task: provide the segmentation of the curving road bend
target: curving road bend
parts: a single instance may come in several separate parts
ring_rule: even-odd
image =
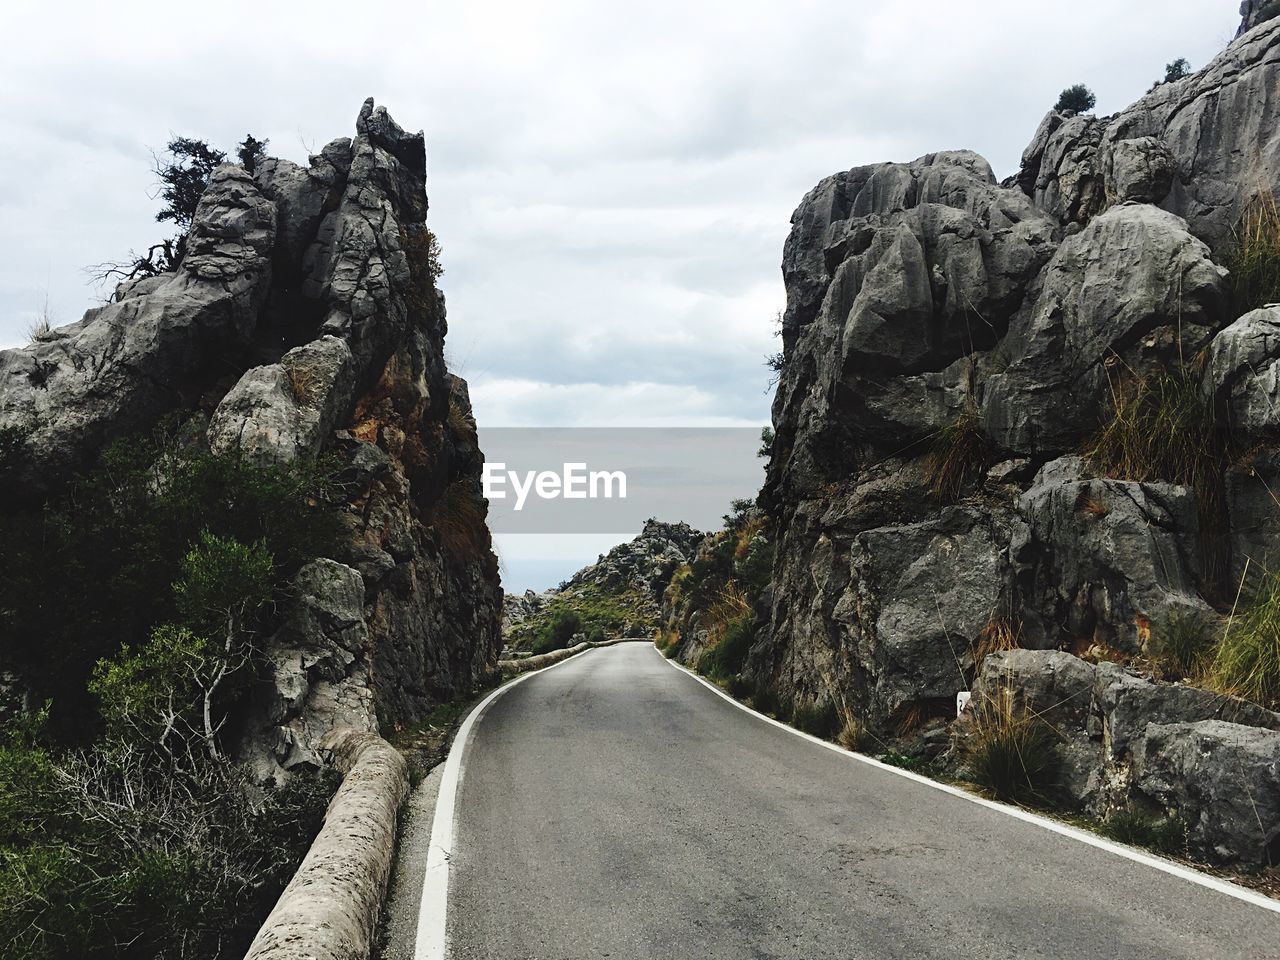
[[[446,916],[452,957],[555,960],[583,958],[806,958],[949,960],[960,958],[1132,958],[1136,960],[1280,958],[1280,914],[874,767],[804,740],[736,707],[669,663],[648,643],[592,650],[510,688],[479,715],[464,749]]]

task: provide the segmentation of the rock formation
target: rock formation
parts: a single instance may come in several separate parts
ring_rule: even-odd
[[[500,589],[478,481],[482,464],[465,383],[447,373],[444,362],[445,306],[435,281],[427,217],[423,134],[408,134],[369,99],[360,110],[354,138],[335,139],[304,167],[271,157],[259,163],[253,176],[234,164],[216,169],[190,229],[189,252],[176,272],[121,285],[111,303],[21,349],[0,353],[0,426],[26,430],[35,468],[25,480],[38,489],[89,461],[110,440],[145,429],[171,410],[193,412],[207,421],[207,444],[213,452],[281,464],[326,451],[341,458],[348,544],[336,557],[318,558],[297,572],[292,600],[266,644],[266,674],[249,699],[238,754],[264,776],[319,761],[319,739],[335,724],[372,731],[411,724],[442,699],[469,689],[491,671],[499,650]]]
[[[1153,630],[1180,617],[1212,618],[1234,590],[1246,561],[1261,569],[1280,545],[1280,512],[1273,495],[1280,339],[1274,307],[1235,316],[1226,261],[1233,230],[1254,198],[1280,186],[1276,86],[1280,78],[1280,20],[1246,24],[1239,39],[1196,75],[1158,87],[1112,118],[1050,113],[1033,136],[1017,175],[999,184],[983,158],[962,151],[858,168],[824,179],[799,203],[784,250],[784,370],[772,407],[775,435],[762,504],[772,519],[776,549],[769,616],[759,624],[745,671],[750,684],[770,686],[784,702],[841,704],[877,735],[930,756],[946,749],[958,690],[1010,687],[1038,709],[1057,708],[1069,742],[1073,802],[1099,816],[1139,798],[1185,819],[1201,854],[1224,860],[1266,860],[1280,836],[1280,812],[1267,805],[1260,830],[1215,785],[1229,765],[1250,791],[1273,794],[1280,721],[1267,710],[1190,688],[1140,678],[1117,665],[1147,655]],[[1116,478],[1083,456],[1125,384],[1185,370],[1246,457],[1218,461],[1217,482],[1196,487],[1185,477]],[[946,446],[968,442],[968,471],[940,481]],[[993,636],[1026,649],[990,654]]]

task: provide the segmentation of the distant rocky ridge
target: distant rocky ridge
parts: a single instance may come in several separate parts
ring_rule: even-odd
[[[329,450],[342,459],[348,545],[338,556],[317,559],[298,572],[293,600],[266,646],[268,674],[249,701],[237,754],[264,776],[319,762],[319,739],[335,724],[370,731],[413,723],[438,702],[468,689],[491,672],[499,650],[501,593],[478,481],[482,464],[465,384],[444,368],[445,308],[427,259],[425,150],[422,134],[407,133],[369,99],[358,113],[355,137],[334,140],[302,167],[274,157],[261,162],[253,175],[233,164],[215,169],[191,228],[187,253],[176,272],[123,284],[108,304],[22,348],[0,353],[0,426],[27,430],[31,469],[23,480],[35,491],[59,482],[116,438],[148,428],[170,411],[189,411],[203,426],[211,450],[278,464]]]
[[[539,593],[530,590],[521,595],[507,595],[504,600],[503,632],[509,643],[525,644],[551,613],[560,608],[581,613],[589,625],[593,612],[605,604],[602,613],[618,621],[616,631],[629,636],[650,636],[660,622],[662,594],[676,569],[691,558],[704,535],[684,523],[666,523],[650,518],[636,538],[614,547],[555,588]]]
[[[1273,441],[1279,436],[1280,306],[1235,314],[1225,252],[1248,204],[1279,187],[1280,20],[1256,21],[1263,4],[1246,3],[1241,37],[1198,74],[1156,87],[1129,109],[1108,118],[1052,112],[1040,123],[1017,174],[1000,184],[983,158],[963,150],[856,168],[824,179],[800,202],[783,252],[785,368],[773,402],[775,437],[762,499],[776,549],[768,615],[759,621],[741,682],[788,703],[839,706],[883,742],[925,759],[946,754],[958,692],[1009,690],[1038,709],[1053,708],[1069,685],[1069,796],[1082,809],[1101,817],[1132,802],[1151,804],[1190,823],[1192,847],[1213,860],[1267,862],[1280,842],[1280,810],[1269,803],[1252,818],[1228,793],[1280,795],[1280,723],[1272,712],[1190,687],[1160,683],[1104,661],[1142,659],[1154,630],[1181,617],[1215,618],[1238,586],[1246,562],[1259,571],[1280,554],[1280,466]],[[1244,455],[1223,466],[1221,501],[1207,506],[1188,483],[1112,479],[1081,455],[1111,406],[1119,381],[1178,369],[1197,356],[1199,385]],[[971,443],[981,471],[954,476],[956,490],[938,486],[940,446],[957,435]],[[701,646],[686,637],[675,653],[692,664]]]

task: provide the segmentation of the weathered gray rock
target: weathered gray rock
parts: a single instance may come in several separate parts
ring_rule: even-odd
[[[1146,353],[1167,362],[1160,338],[1150,338],[1164,327],[1174,329],[1173,360],[1179,356],[1176,335],[1182,336],[1181,354],[1190,357],[1223,321],[1226,271],[1212,262],[1207,246],[1191,235],[1181,219],[1150,205],[1123,204],[1094,219],[1083,231],[1065,240],[1044,271],[1043,288],[1030,311],[1017,319],[1000,350],[1008,364],[988,378],[982,404],[987,430],[1001,447],[1025,453],[1056,453],[1071,449],[1097,427],[1109,380],[1105,360],[1116,355],[1141,373]]]
[[[1240,7],[1240,13],[1242,20],[1236,34],[1237,38],[1262,23],[1277,16],[1280,12],[1269,0],[1242,0]]]
[[[1195,495],[1190,488],[1161,483],[1140,483],[1100,479],[1036,483],[1019,502],[1027,523],[1025,537],[1012,548],[1021,568],[1023,622],[1028,645],[1039,647],[1080,644],[1133,653],[1139,652],[1152,627],[1177,614],[1207,614],[1210,610],[1197,593],[1202,569],[1197,540],[1198,522]]]
[[[1244,444],[1275,438],[1280,431],[1280,306],[1268,306],[1248,313],[1218,333],[1209,346],[1204,383],[1234,434]]]
[[[337,725],[371,733],[378,729],[370,672],[369,632],[364,617],[364,588],[360,573],[334,561],[321,559],[305,565],[296,576],[291,587],[292,596],[278,630],[265,644],[267,663],[262,686],[251,702],[251,715],[239,748],[240,757],[264,780],[302,765],[318,768],[324,763],[319,742]]]
[[[1218,860],[1229,859],[1256,862],[1264,859],[1266,845],[1280,830],[1280,807],[1273,801],[1276,751],[1280,738],[1280,715],[1241,700],[1192,687],[1151,681],[1111,663],[1090,664],[1063,651],[1016,650],[988,654],[972,689],[974,698],[1009,697],[1050,725],[1059,738],[1062,795],[1079,808],[1099,817],[1138,801],[1157,804],[1189,824],[1195,849]],[[1265,787],[1268,798],[1255,817],[1244,823],[1235,804],[1246,803],[1247,791]]]
[[[1262,449],[1240,459],[1227,468],[1225,475],[1225,489],[1227,513],[1227,532],[1230,540],[1231,574],[1229,581],[1233,589],[1241,587],[1246,596],[1262,582],[1266,572],[1280,569],[1280,450]]]
[[[271,253],[275,230],[275,208],[241,168],[228,165],[216,169],[197,210],[188,239],[188,253],[177,272],[132,285],[121,300],[88,311],[80,322],[59,329],[55,337],[18,349],[0,352],[0,426],[29,430],[30,472],[25,479],[38,488],[66,475],[68,468],[81,465],[113,438],[144,429],[169,410],[193,402],[212,380],[208,358],[242,351],[252,338],[271,280]]]
[[[900,714],[904,707],[932,700],[952,701],[957,692],[966,688],[978,639],[1001,606],[1003,584],[1007,581],[1008,545],[1015,525],[1010,519],[963,508],[945,510],[938,519],[912,525],[869,530],[854,537],[849,558],[849,580],[832,613],[833,626],[849,633],[854,657],[868,680],[869,715],[885,719]]]
[[[1156,137],[1146,136],[1109,142],[1102,155],[1102,175],[1107,191],[1107,200],[1111,203],[1131,201],[1158,204],[1170,193],[1176,171],[1175,161],[1163,143]]]
[[[1196,853],[1218,862],[1274,863],[1280,848],[1280,733],[1213,719],[1192,723],[1148,724],[1142,750],[1135,758],[1133,776],[1135,789],[1175,813],[1188,824],[1188,843]]]
[[[351,352],[345,341],[333,336],[326,336],[290,350],[278,364],[255,368],[244,374],[215,410],[208,429],[208,443],[215,453],[237,452],[260,462],[288,463],[300,457],[315,455],[329,438],[336,424],[348,414],[356,373]]]

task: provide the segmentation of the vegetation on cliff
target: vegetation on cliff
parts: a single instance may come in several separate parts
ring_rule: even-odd
[[[289,577],[304,559],[333,547],[337,533],[329,468],[322,461],[275,468],[211,454],[190,443],[190,434],[171,422],[151,433],[108,446],[97,464],[32,509],[10,496],[0,517],[0,621],[6,662],[19,669],[39,707],[33,711],[9,703],[0,755],[0,934],[15,955],[33,957],[205,957],[241,954],[318,829],[334,782],[327,776],[301,774],[283,786],[257,786],[228,759],[227,728],[238,703],[251,692],[261,663],[261,643]],[[23,455],[20,445],[10,443],[5,460]]]

